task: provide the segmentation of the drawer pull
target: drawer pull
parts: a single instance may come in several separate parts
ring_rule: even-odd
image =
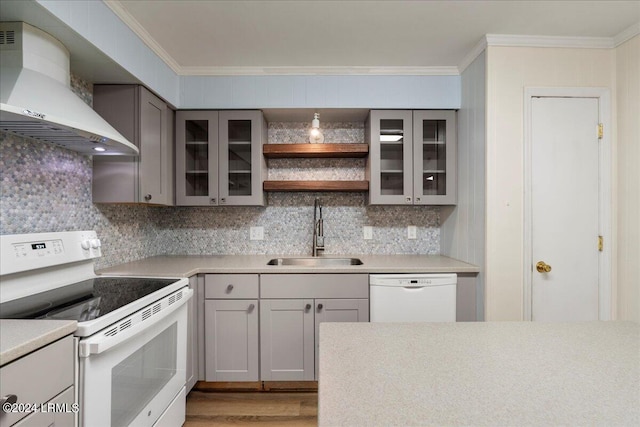
[[[13,394],[9,394],[4,396],[0,399],[0,406],[4,405],[5,404],[15,404],[17,401],[17,395]]]
[[[323,309],[323,304],[318,304],[317,308],[318,308],[319,311]]]
[[[234,286],[231,284],[230,283],[227,287],[227,292],[229,293],[233,290]]]

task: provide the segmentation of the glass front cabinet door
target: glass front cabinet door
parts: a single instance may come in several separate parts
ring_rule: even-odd
[[[266,141],[266,124],[261,111],[219,111],[219,189],[220,205],[248,205],[259,206],[264,205],[264,193],[262,187],[266,172],[266,163],[262,154],[262,146]]]
[[[178,111],[176,118],[176,204],[184,206],[203,206],[264,205],[264,195],[262,187],[266,166],[262,153],[262,145],[266,139],[266,124],[261,111]]]
[[[413,204],[412,147],[412,112],[399,110],[372,110],[369,115],[367,126],[365,127],[370,145],[370,151],[366,170],[369,183],[369,203],[375,205],[386,205]]]
[[[189,206],[218,205],[218,111],[177,111],[176,119],[176,205]]]
[[[365,130],[371,147],[367,167],[367,177],[370,183],[369,203],[373,205],[398,205],[402,204],[441,205],[455,204],[456,200],[456,136],[455,111],[424,110],[420,111],[385,110],[371,110]]]
[[[456,203],[456,111],[427,111],[413,111],[413,133],[414,141],[413,148],[414,152],[413,159],[413,192],[415,204],[438,205],[452,205]]]

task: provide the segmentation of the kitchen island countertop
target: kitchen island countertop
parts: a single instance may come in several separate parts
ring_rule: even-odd
[[[229,274],[240,273],[362,273],[476,273],[480,270],[477,266],[444,256],[436,255],[327,255],[326,258],[339,257],[349,257],[358,258],[364,261],[362,265],[308,267],[309,266],[270,266],[266,263],[273,258],[297,257],[298,256],[276,255],[189,255],[182,256],[168,255],[166,256],[156,256],[122,264],[99,270],[98,274],[113,275],[146,276],[163,277],[189,277],[196,274],[213,273],[224,273]]]
[[[403,324],[368,323],[321,323],[320,328],[319,390],[319,426],[511,425],[640,425],[640,324],[629,322],[540,323],[536,322],[480,322],[476,323],[425,323]]]
[[[29,353],[47,345],[61,338],[71,334],[77,329],[77,321],[61,320],[44,320],[0,319],[0,366],[4,365]]]

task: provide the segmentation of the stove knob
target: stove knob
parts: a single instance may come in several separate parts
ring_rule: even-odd
[[[92,239],[90,242],[91,248],[96,249],[100,247],[101,247],[101,243],[99,239]]]
[[[90,241],[91,240],[83,240],[81,243],[81,245],[82,249],[87,250],[89,250],[91,246]]]

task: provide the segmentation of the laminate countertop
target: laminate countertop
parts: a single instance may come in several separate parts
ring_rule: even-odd
[[[0,319],[0,366],[4,365],[8,363],[32,352],[74,332],[77,327],[77,321],[59,320],[44,320]]]
[[[203,256],[197,255],[171,256],[156,256],[99,270],[97,274],[162,277],[189,277],[196,274],[213,273],[329,273],[473,273],[479,272],[479,267],[452,258],[436,255],[344,255],[326,256],[326,258],[341,257],[350,257],[362,259],[363,265],[307,267],[309,266],[273,266],[267,265],[268,261],[275,258],[297,257],[282,255],[221,255]]]
[[[321,323],[320,328],[319,386],[319,426],[512,425],[594,425],[621,426],[640,425],[640,324],[628,322],[539,323],[534,322],[481,322],[477,323]]]

